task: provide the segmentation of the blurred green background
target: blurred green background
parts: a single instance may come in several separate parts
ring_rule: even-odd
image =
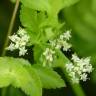
[[[85,92],[86,92],[87,96],[96,96],[96,90],[95,92],[96,86],[96,0],[80,0],[80,2],[79,2],[73,6],[65,9],[61,11],[62,19],[64,19],[65,20],[67,25],[72,29],[72,37],[71,41],[73,45],[73,49],[80,55],[78,56],[91,56],[91,61],[94,67],[94,70],[92,74],[90,75],[91,79],[86,82],[82,83],[81,81],[81,83]],[[7,30],[8,30],[9,24],[11,17],[14,6],[14,3],[10,2],[10,0],[0,0],[0,53],[1,53],[5,38]],[[74,96],[70,87],[66,88],[65,88],[54,90],[44,90],[44,96]],[[16,29],[17,29],[19,24],[20,24],[19,19],[19,10],[17,16],[15,23],[14,29],[14,33]]]

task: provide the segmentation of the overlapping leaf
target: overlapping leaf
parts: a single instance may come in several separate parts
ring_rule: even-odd
[[[11,85],[18,88],[21,88],[27,95],[32,96],[42,96],[42,91],[40,79],[39,80],[38,76],[34,70],[35,69],[32,69],[29,62],[26,61],[22,59],[17,59],[5,57],[0,57],[0,85],[1,89],[3,87],[8,87],[6,86]],[[27,68],[31,68],[31,74],[30,73],[29,69]]]

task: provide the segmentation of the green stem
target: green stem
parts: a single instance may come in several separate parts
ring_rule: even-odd
[[[70,79],[66,71],[65,70],[67,69],[63,68],[62,69],[62,70],[65,75],[65,77],[69,83],[73,91],[76,96],[86,96],[80,84],[73,84]]]
[[[3,48],[3,50],[1,55],[4,56],[6,55],[6,51],[5,48],[7,47],[9,40],[8,36],[10,36],[12,32],[13,29],[16,16],[19,5],[19,0],[16,0],[16,2],[13,12],[11,20],[9,26],[8,30],[5,41]],[[3,88],[1,94],[1,96],[6,96],[7,88]]]
[[[16,0],[16,3],[14,8],[13,13],[9,26],[8,31],[6,36],[5,41],[3,48],[2,55],[3,57],[6,53],[5,47],[6,48],[7,47],[9,40],[8,36],[10,36],[12,32],[13,29],[16,16],[19,5],[19,0]]]

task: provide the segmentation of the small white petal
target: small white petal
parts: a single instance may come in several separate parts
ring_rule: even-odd
[[[8,50],[13,51],[15,49],[15,45],[12,43],[5,49]]]
[[[89,78],[87,78],[87,73],[86,75],[85,73],[81,75],[81,80],[85,81]]]
[[[63,37],[67,40],[69,40],[71,36],[70,33],[71,35],[71,31],[67,30],[64,34],[64,36]]]
[[[71,71],[74,67],[75,66],[71,63],[67,64],[65,66],[67,70]]]
[[[20,48],[19,51],[19,56],[24,56],[26,54],[27,50],[23,47],[24,48]]]

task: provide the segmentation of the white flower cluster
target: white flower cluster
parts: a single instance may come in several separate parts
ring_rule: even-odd
[[[52,48],[53,49],[49,48],[45,48],[47,49],[43,52],[43,56],[46,56],[44,57],[45,59],[44,63],[43,61],[43,66],[46,66],[46,63],[49,63],[51,67],[51,63],[52,64],[55,54],[55,49],[61,49],[63,46],[63,50],[66,51],[71,47],[71,44],[70,44],[66,41],[69,40],[71,36],[70,34],[71,32],[69,30],[67,31],[61,35],[60,35],[59,39],[58,39],[51,41],[50,40],[50,44]],[[46,62],[45,63],[45,61],[46,61]]]
[[[5,49],[12,51],[18,49],[19,49],[19,56],[25,55],[27,51],[27,49],[25,47],[29,41],[29,36],[28,36],[26,31],[22,28],[18,28],[20,29],[18,30],[17,34],[13,34],[12,36],[9,36],[10,41],[11,39],[11,44]]]
[[[49,62],[51,64],[53,60],[54,56],[53,56],[55,53],[55,51],[51,50],[53,49],[47,48],[46,49],[43,53],[44,56],[48,64]],[[46,63],[44,61],[43,66],[46,66]]]
[[[51,41],[50,42],[51,46],[57,48],[55,49],[59,49],[63,48],[63,51],[67,51],[71,46],[72,45],[67,42],[70,38],[72,36],[70,35],[71,31],[69,30],[66,31],[66,32],[61,35],[60,36],[58,39]]]
[[[72,58],[73,63],[66,64],[66,66],[65,66],[68,73],[69,73],[69,77],[70,76],[73,83],[79,83],[80,80],[86,81],[88,79],[88,75],[91,71],[92,72],[93,69],[91,64],[90,63],[90,57],[85,58],[81,58],[81,60],[75,53],[74,55],[73,53]]]

